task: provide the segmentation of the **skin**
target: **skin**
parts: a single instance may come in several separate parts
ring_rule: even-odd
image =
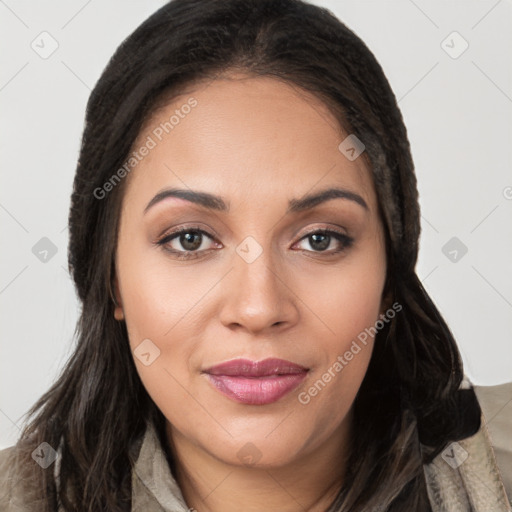
[[[298,394],[308,390],[366,328],[373,325],[390,305],[382,297],[386,273],[385,241],[373,183],[364,155],[350,162],[337,148],[347,135],[325,105],[311,94],[272,78],[232,74],[192,89],[160,108],[144,126],[134,147],[139,147],[154,129],[192,96],[199,103],[129,174],[122,206],[116,261],[116,319],[126,322],[132,351],[147,338],[160,350],[160,354],[148,367],[134,356],[137,370],[147,391],[166,418],[169,447],[177,463],[177,478],[188,506],[200,511],[324,511],[342,485],[347,448],[350,444],[353,402],[368,367],[373,339],[306,405],[299,403]],[[214,389],[201,370],[239,356],[256,361],[275,356],[310,368],[307,376],[300,386],[271,405],[247,405],[234,402]],[[212,238],[204,235],[196,259],[182,260],[155,243],[160,237],[181,226],[204,229]],[[168,198],[143,211],[152,198],[166,187],[190,188],[221,196],[231,205],[228,212],[211,211],[183,199]],[[289,200],[330,187],[342,187],[362,196],[368,209],[351,200],[335,198],[302,212],[286,214]],[[353,244],[335,255],[331,253],[344,245],[333,237],[323,252],[308,235],[321,228],[336,229],[353,238]],[[236,248],[249,235],[261,246],[261,256],[249,263],[237,254]],[[257,462],[247,465],[238,454],[244,445]],[[182,253],[188,251],[178,236],[166,246]]]

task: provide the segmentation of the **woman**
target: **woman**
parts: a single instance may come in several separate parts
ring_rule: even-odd
[[[296,0],[173,0],[148,19],[116,51],[90,97],[69,217],[69,266],[82,304],[77,347],[60,378],[30,411],[32,418],[17,446],[3,452],[3,510],[172,511],[267,510],[350,511],[509,510],[474,390],[463,382],[463,368],[453,336],[415,274],[420,220],[416,182],[406,131],[393,94],[378,63],[362,42],[327,11]]]

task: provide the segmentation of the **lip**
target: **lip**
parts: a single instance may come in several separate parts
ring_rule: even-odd
[[[271,358],[260,361],[253,361],[245,359],[235,359],[209,368],[203,371],[216,390],[234,401],[250,405],[263,405],[275,402],[296,388],[305,378],[309,370],[301,365],[282,359]]]

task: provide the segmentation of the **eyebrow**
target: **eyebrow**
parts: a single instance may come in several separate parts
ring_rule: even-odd
[[[206,192],[196,191],[189,189],[168,188],[161,191],[155,195],[144,209],[144,214],[153,206],[167,198],[171,197],[180,198],[214,211],[228,212],[230,208],[229,202],[227,202],[221,197]],[[310,209],[324,202],[337,198],[353,201],[358,204],[366,210],[369,210],[368,206],[364,199],[358,194],[345,189],[337,188],[329,188],[322,191],[309,194],[297,199],[291,199],[286,213],[295,213]]]

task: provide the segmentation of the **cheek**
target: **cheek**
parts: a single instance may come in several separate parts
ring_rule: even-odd
[[[338,308],[331,307],[331,317],[327,319],[336,335],[327,336],[320,340],[317,347],[320,354],[319,364],[313,368],[305,386],[298,392],[297,401],[302,409],[301,414],[305,421],[314,422],[318,434],[322,433],[328,437],[341,424],[351,408],[368,368],[374,345],[374,326],[379,314],[379,301],[368,294],[368,302],[364,301],[362,295],[355,300],[343,301],[344,296],[339,296]]]
[[[198,301],[215,282],[212,275],[203,282],[197,274],[195,279],[190,280],[190,272],[181,272],[177,265],[169,262],[156,250],[137,245],[133,240],[120,239],[116,268],[119,281],[124,315],[132,354],[139,375],[147,391],[158,406],[164,411],[166,404],[185,403],[191,398],[182,390],[192,387],[192,373],[189,367],[189,362],[197,347],[197,331],[201,332],[202,318],[201,313],[203,304]]]
[[[375,251],[375,255],[363,257],[359,254],[345,260],[339,268],[331,269],[315,269],[315,272],[297,272],[297,277],[294,283],[294,291],[313,315],[307,315],[315,319],[315,327],[311,326],[319,334],[325,334],[318,337],[317,343],[331,353],[347,350],[350,340],[354,339],[368,327],[373,326],[379,317],[386,269],[385,260],[381,259],[379,251]]]
[[[380,319],[381,309],[381,299],[385,277],[385,260],[376,252],[374,258],[359,258],[347,263],[347,271],[329,275],[319,272],[317,276],[304,277],[302,292],[316,317],[316,343],[320,356],[307,384],[298,397],[298,401],[326,431],[333,428],[343,420],[353,402],[366,373],[373,349],[376,322]],[[311,282],[315,282],[315,287],[311,289]],[[306,295],[307,285],[310,289]]]
[[[147,250],[142,249],[138,250],[132,245],[128,252],[121,243],[117,263],[117,268],[119,279],[125,319],[132,346],[143,338],[170,339],[175,325],[179,326],[181,332],[195,315],[194,307],[204,292],[205,285],[198,276],[190,280],[190,272],[182,272],[177,265],[169,263],[156,249]]]

